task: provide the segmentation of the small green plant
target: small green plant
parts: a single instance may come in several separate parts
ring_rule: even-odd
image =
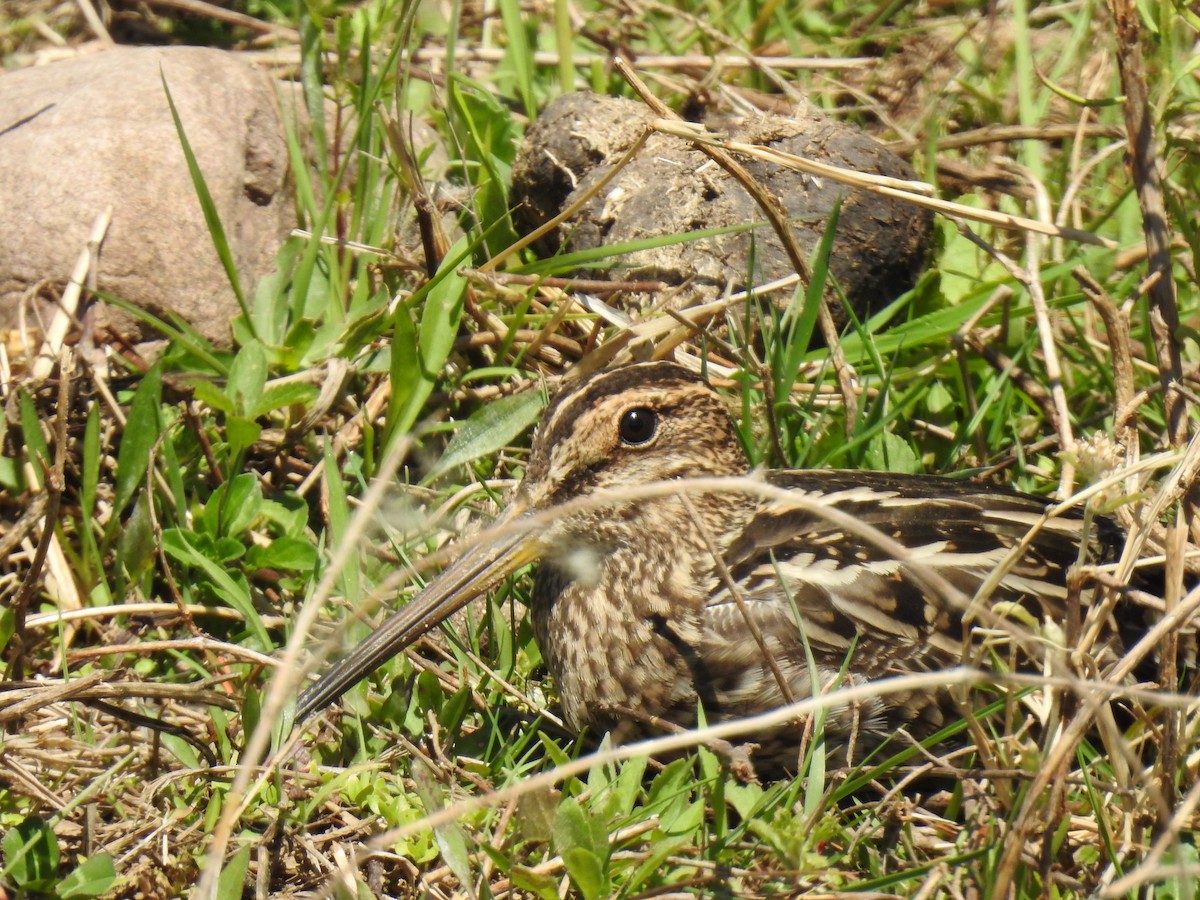
[[[36,895],[52,900],[64,900],[103,896],[112,889],[116,881],[113,859],[108,853],[101,853],[81,860],[65,875],[60,872],[60,849],[52,826],[39,816],[30,815],[8,828],[0,844],[3,854],[4,867],[0,872],[0,884],[7,882],[22,895]]]

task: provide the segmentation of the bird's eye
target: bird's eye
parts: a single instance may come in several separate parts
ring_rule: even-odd
[[[651,409],[640,407],[628,410],[621,417],[619,427],[620,439],[627,445],[642,445],[654,438],[658,423],[657,414]]]

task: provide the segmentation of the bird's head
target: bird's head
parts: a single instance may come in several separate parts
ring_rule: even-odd
[[[745,473],[749,468],[723,400],[702,378],[671,362],[645,362],[595,374],[577,383],[564,386],[545,411],[534,438],[525,475],[514,501],[527,510],[544,510],[598,491],[612,491],[664,481]]]
[[[722,400],[703,379],[672,363],[648,362],[607,371],[564,386],[545,411],[537,432],[523,481],[487,539],[467,547],[454,563],[301,696],[296,715],[301,721],[333,701],[355,683],[473,599],[486,592],[523,566],[577,548],[580,529],[594,524],[600,530],[613,503],[623,504],[626,510],[639,501],[612,499],[590,513],[559,520],[549,511],[568,501],[585,500],[598,491],[610,492],[678,479],[743,474],[749,468]],[[593,540],[602,545],[606,536],[596,533]]]

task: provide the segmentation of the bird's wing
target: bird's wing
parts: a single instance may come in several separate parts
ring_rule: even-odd
[[[783,659],[797,655],[796,641],[805,642],[820,664],[837,667],[853,650],[856,670],[871,676],[954,664],[959,661],[971,629],[1029,634],[1043,618],[1063,623],[1067,606],[1066,570],[1079,561],[1085,523],[1081,517],[1046,518],[1046,502],[1027,495],[938,477],[897,476],[882,472],[771,472],[770,483],[783,490],[778,498],[769,498],[725,554],[725,569],[704,613],[710,636],[745,634],[748,614]],[[975,596],[1000,566],[1005,570],[986,598]],[[1090,543],[1112,544],[1115,536],[1107,534]]]

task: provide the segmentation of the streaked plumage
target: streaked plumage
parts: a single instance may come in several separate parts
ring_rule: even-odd
[[[307,717],[451,613],[528,561],[538,562],[531,612],[537,639],[556,682],[566,721],[575,729],[614,730],[622,740],[651,733],[650,715],[684,726],[694,724],[699,702],[709,722],[759,713],[814,694],[807,654],[815,661],[821,690],[836,681],[857,683],[901,672],[936,670],[997,651],[1036,667],[1049,639],[1037,634],[1039,621],[1064,622],[1067,612],[1066,572],[1079,562],[1085,520],[1073,515],[1046,520],[1044,500],[948,478],[839,471],[771,471],[755,481],[722,399],[702,379],[671,363],[640,363],[594,376],[561,392],[546,410],[534,440],[526,473],[503,519],[508,531],[493,542],[471,550],[301,697],[298,715]],[[921,737],[945,723],[946,697],[877,696],[870,704],[832,709],[824,727],[833,744],[864,749],[902,726]],[[769,761],[794,769],[799,726],[767,737]],[[1120,531],[1101,519],[1087,536],[1090,559],[1110,556],[1119,547]],[[1107,622],[1094,657],[1111,659],[1121,648],[1116,626]],[[744,489],[697,488],[688,480],[747,475]],[[965,606],[998,567],[1007,567],[991,594]],[[569,501],[572,509],[528,529],[524,523]],[[660,485],[653,497],[636,493],[646,485]]]

